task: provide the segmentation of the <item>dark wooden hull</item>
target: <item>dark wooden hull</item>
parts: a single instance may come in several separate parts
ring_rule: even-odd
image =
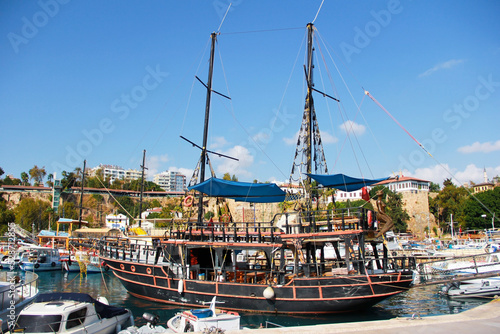
[[[412,272],[408,271],[400,273],[385,273],[374,275],[342,275],[292,278],[284,285],[271,285],[274,298],[264,298],[264,292],[269,285],[255,283],[219,282],[206,280],[181,279],[168,277],[166,269],[159,265],[145,264],[103,257],[104,262],[112,269],[129,293],[137,297],[158,302],[187,307],[200,307],[203,302],[208,302],[216,295],[219,308],[231,310],[270,313],[295,314],[307,314],[350,312],[368,308],[387,298],[407,290],[412,282]]]

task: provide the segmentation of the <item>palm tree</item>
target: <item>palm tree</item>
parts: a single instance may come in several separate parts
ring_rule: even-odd
[[[52,183],[53,178],[54,178],[52,173],[50,173],[49,175],[48,173],[47,179],[47,183],[46,181],[47,186],[52,187],[53,185],[53,181]]]
[[[22,172],[21,175],[22,184],[25,186],[30,185],[29,181],[29,177],[27,173],[26,172]]]

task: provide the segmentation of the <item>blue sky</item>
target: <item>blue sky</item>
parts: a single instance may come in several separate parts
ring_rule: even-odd
[[[0,101],[1,125],[0,168],[16,177],[36,165],[45,167],[50,174],[83,166],[83,158],[91,168],[102,163],[138,169],[145,149],[149,176],[165,170],[180,170],[189,177],[199,158],[199,151],[181,139],[180,134],[201,145],[206,90],[195,78],[207,79],[210,33],[218,29],[229,1],[93,1],[42,0],[38,1],[1,1],[0,6]],[[482,182],[485,167],[490,178],[500,174],[500,138],[498,134],[500,99],[500,1],[336,1],[326,0],[314,22],[316,29],[315,87],[339,98],[340,104],[315,96],[316,110],[323,138],[329,173],[344,173],[357,177],[382,177],[400,172],[440,183],[453,175],[460,182]],[[233,3],[218,36],[213,89],[232,97],[231,101],[214,95],[212,99],[209,138],[209,149],[240,158],[239,163],[212,157],[217,175],[234,174],[242,181],[286,180],[290,172],[304,105],[305,90],[303,73],[306,25],[316,16],[322,0],[296,1],[260,1],[240,0]],[[431,153],[431,158],[378,106],[364,94],[364,88]]]

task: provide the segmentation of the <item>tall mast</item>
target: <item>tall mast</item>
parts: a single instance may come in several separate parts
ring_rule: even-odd
[[[314,88],[313,77],[313,71],[314,67],[313,60],[313,55],[314,49],[313,45],[314,25],[310,22],[307,26],[307,53],[306,62],[304,68],[307,86],[307,91],[305,104],[301,127],[299,133],[294,161],[290,177],[290,185],[293,181],[302,183],[307,196],[306,205],[310,210],[312,204],[311,193],[311,178],[307,175],[304,179],[304,174],[309,174],[313,173],[318,174],[328,173],[322,145],[321,137],[315,111],[313,96],[313,91],[317,92],[328,98],[338,101],[339,100]]]
[[[141,220],[142,208],[143,198],[144,184],[144,180],[145,160],[146,150],[144,150],[143,153],[143,159],[141,167],[142,168],[141,183],[140,197],[139,214],[139,227],[141,227],[142,219]]]
[[[308,30],[307,51],[306,77],[307,83],[307,93],[305,109],[305,113],[307,113],[308,125],[305,130],[306,130],[306,172],[311,174],[312,170],[312,153],[313,141],[312,136],[314,132],[313,116],[314,108],[314,103],[312,94],[313,80],[312,76],[313,64],[313,25],[314,24],[310,23],[306,25]],[[306,183],[306,187],[310,187],[311,181],[310,177],[308,175]]]
[[[82,172],[82,176],[81,193],[80,200],[79,219],[79,228],[81,228],[82,218],[83,200],[84,186],[85,178],[86,160],[84,160],[83,168]]]
[[[201,153],[200,164],[200,177],[199,182],[201,183],[205,181],[205,171],[207,150],[207,146],[208,130],[210,109],[212,88],[213,67],[214,61],[214,52],[217,35],[214,31],[211,35],[211,47],[209,65],[209,70],[207,84],[207,91],[206,100],[205,115],[203,137],[203,141]],[[198,200],[198,217],[197,222],[202,224],[203,218],[203,193],[199,191]]]

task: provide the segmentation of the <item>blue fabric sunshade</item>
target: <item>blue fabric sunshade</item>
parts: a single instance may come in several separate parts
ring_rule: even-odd
[[[342,174],[324,175],[312,174],[306,174],[316,181],[320,184],[326,187],[338,189],[342,191],[349,192],[361,189],[362,188],[388,179],[389,178],[372,179],[356,178],[352,177]]]
[[[239,201],[259,203],[281,202],[285,200],[286,192],[281,189],[274,183],[263,184],[244,182],[238,182],[230,181],[214,178],[213,177],[205,181],[193,186],[187,188],[190,190],[197,190],[209,196],[230,198]]]

